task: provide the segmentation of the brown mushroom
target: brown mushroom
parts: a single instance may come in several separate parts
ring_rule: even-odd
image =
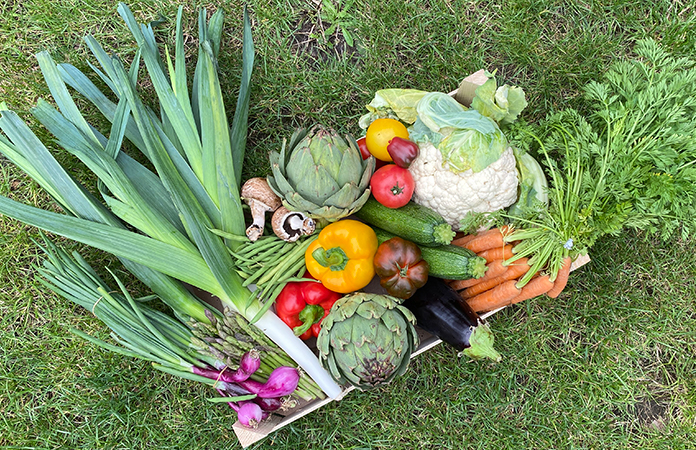
[[[297,241],[302,235],[310,235],[316,230],[316,223],[312,218],[308,217],[301,212],[295,211],[289,211],[286,207],[282,206],[274,212],[272,219],[272,225],[274,233],[280,238],[286,241],[291,242]]]
[[[244,201],[249,205],[251,211],[253,222],[246,230],[246,235],[252,242],[257,240],[263,234],[265,222],[265,213],[277,210],[282,204],[281,199],[272,191],[265,178],[259,177],[255,177],[246,181],[242,187],[241,196]]]

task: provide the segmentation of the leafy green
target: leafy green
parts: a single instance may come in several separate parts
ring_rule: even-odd
[[[428,92],[414,89],[394,89],[388,89],[378,90],[375,94],[374,99],[365,107],[370,111],[359,119],[359,124],[362,129],[366,129],[370,123],[379,118],[391,118],[399,120],[412,125],[417,119],[416,106],[421,99]]]
[[[468,170],[478,172],[499,159],[502,154],[508,147],[508,142],[496,122],[473,109],[468,110],[447,94],[435,92],[425,94],[417,106],[418,119],[409,132],[410,139],[418,143],[430,142],[438,147],[443,157],[443,161],[449,165],[449,169],[456,173]]]
[[[658,234],[664,239],[669,239],[679,230],[684,238],[696,232],[696,191],[693,186],[696,176],[696,64],[693,59],[672,57],[653,40],[638,41],[635,50],[638,58],[614,63],[601,82],[592,82],[586,87],[585,98],[593,109],[587,120],[597,133],[600,142],[606,147],[611,159],[610,172],[606,180],[616,196],[615,203],[629,202],[635,210],[635,215],[642,223],[647,221],[647,231],[652,234]]]
[[[516,202],[508,208],[508,212],[514,215],[523,213],[523,207],[533,207],[535,202],[540,202],[542,207],[548,207],[548,185],[547,180],[542,168],[536,159],[530,153],[522,152],[518,149],[514,148],[515,155],[519,177],[518,192],[518,198]]]
[[[516,120],[521,112],[527,105],[524,91],[519,87],[512,87],[507,84],[499,87],[493,75],[487,73],[488,79],[484,84],[477,88],[471,106],[485,116],[490,118],[502,125],[510,124]]]
[[[529,214],[510,217],[519,229],[505,238],[509,241],[522,240],[515,248],[516,253],[512,261],[529,255],[535,269],[546,268],[551,274],[556,274],[564,257],[586,253],[599,237],[608,234],[618,234],[625,228],[642,229],[667,241],[679,231],[682,239],[692,235],[696,229],[696,105],[696,70],[694,61],[686,58],[675,58],[664,51],[654,40],[638,41],[635,50],[638,58],[614,63],[600,81],[589,83],[584,90],[591,112],[586,117],[572,109],[553,114],[536,127],[517,127],[518,144],[541,155],[550,174],[549,209],[537,211],[536,218]]]

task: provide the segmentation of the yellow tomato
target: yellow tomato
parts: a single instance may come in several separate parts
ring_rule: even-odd
[[[404,139],[409,139],[409,134],[405,126],[397,120],[388,118],[382,118],[374,121],[370,124],[367,130],[365,139],[366,145],[369,152],[376,158],[383,161],[393,161],[387,150],[388,143],[395,137],[400,137]]]

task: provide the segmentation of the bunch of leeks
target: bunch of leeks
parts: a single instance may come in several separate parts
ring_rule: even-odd
[[[85,74],[70,64],[56,64],[46,52],[38,53],[37,60],[58,109],[42,99],[32,111],[33,116],[55,136],[58,145],[81,160],[97,177],[101,201],[68,174],[26,124],[4,105],[0,103],[0,151],[48,192],[67,214],[52,213],[0,196],[0,213],[25,223],[114,254],[123,262],[124,266],[173,309],[179,319],[206,322],[205,305],[185,288],[185,283],[216,296],[226,308],[240,313],[287,353],[330,397],[335,398],[342,392],[311,351],[277,316],[252,297],[235,270],[235,261],[228,250],[239,244],[222,238],[212,230],[243,236],[245,225],[239,190],[246,137],[253,50],[249,20],[245,10],[242,79],[232,126],[228,123],[216,67],[222,32],[222,14],[218,11],[206,22],[206,11],[200,11],[198,58],[189,90],[182,26],[182,7],[178,12],[173,60],[167,50],[162,58],[151,25],[138,24],[127,6],[119,3],[118,10],[137,42],[137,51],[129,68],[116,56],[110,56],[91,36],[84,39],[99,65],[91,67],[111,92],[103,93]],[[111,125],[108,137],[87,122],[67,87],[71,87],[98,108]],[[154,109],[145,104],[138,90],[141,61],[159,103]],[[150,162],[154,172],[123,151],[125,139]]]

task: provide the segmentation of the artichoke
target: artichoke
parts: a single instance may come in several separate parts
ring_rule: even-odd
[[[414,326],[416,318],[409,310],[399,304],[397,299],[391,296],[366,293],[361,292],[346,296],[338,300],[324,319],[317,340],[320,362],[338,382],[344,385],[348,383],[360,389],[364,390],[389,382],[395,377],[403,374],[408,366],[411,354],[419,344],[419,339]]]
[[[274,151],[270,155],[270,162],[272,173],[266,180],[272,189],[282,200],[285,207],[289,210],[302,212],[315,219],[322,219],[332,222],[354,213],[366,202],[370,195],[369,183],[375,167],[374,157],[363,160],[356,142],[350,135],[344,140],[333,131],[316,125],[312,130],[300,129],[293,134],[289,143],[284,141],[280,153]]]

